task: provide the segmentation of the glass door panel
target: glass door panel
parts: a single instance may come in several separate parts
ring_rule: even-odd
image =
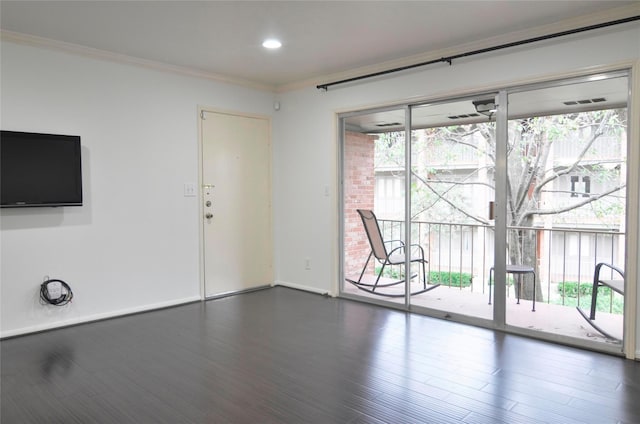
[[[437,289],[410,298],[411,305],[445,312],[451,316],[456,315],[493,320],[493,309],[489,302],[488,276],[493,264],[494,230],[489,206],[494,197],[495,147],[495,123],[492,119],[495,112],[495,93],[413,107],[411,118],[411,242],[422,246],[428,259],[427,276],[429,284],[440,284]]]
[[[625,255],[627,111],[628,79],[626,75],[614,75],[551,84],[509,94],[507,221],[507,264],[514,272],[507,274],[506,320],[508,325],[553,334],[557,336],[621,345],[623,326],[623,295],[608,287],[592,288],[597,264],[606,263],[601,276],[602,280],[623,279],[610,265],[623,272]]]
[[[396,254],[391,264],[385,257],[402,252],[401,246],[405,243],[405,133],[405,108],[377,111],[340,117],[342,140],[342,200],[343,217],[342,228],[343,250],[342,266],[344,278],[341,293],[348,296],[366,297],[370,301],[378,303],[388,302],[405,304],[405,271],[404,262],[398,263]],[[377,228],[382,242],[378,243]]]

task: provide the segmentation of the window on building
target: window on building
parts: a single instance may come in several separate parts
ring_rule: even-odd
[[[590,176],[584,176],[581,178],[578,176],[571,176],[571,197],[578,197],[580,196],[585,197],[589,197],[591,187]]]

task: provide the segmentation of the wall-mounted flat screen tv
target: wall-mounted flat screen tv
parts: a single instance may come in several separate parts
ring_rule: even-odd
[[[9,207],[64,206],[80,206],[83,204],[80,136],[32,133],[8,131],[0,131],[0,206],[4,208]]]

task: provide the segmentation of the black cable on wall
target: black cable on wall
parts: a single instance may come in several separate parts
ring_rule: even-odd
[[[72,301],[73,297],[73,293],[69,285],[65,282],[61,280],[57,279],[48,279],[42,283],[40,287],[40,298],[42,303],[51,305],[56,306],[62,306],[66,305]],[[51,284],[55,284],[59,285],[59,291],[58,296],[54,297],[50,292],[49,285]]]

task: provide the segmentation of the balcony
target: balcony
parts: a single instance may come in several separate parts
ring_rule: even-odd
[[[580,229],[509,227],[507,231],[529,240],[523,244],[533,253],[528,255],[524,251],[515,252],[537,271],[536,311],[532,312],[533,279],[525,277],[521,287],[511,274],[507,275],[507,293],[506,316],[509,325],[558,335],[610,344],[621,344],[623,325],[623,296],[608,290],[599,290],[596,323],[614,338],[606,337],[589,325],[577,311],[576,306],[588,311],[591,305],[591,290],[595,265],[600,262],[613,263],[623,268],[625,235],[621,232]],[[411,304],[450,314],[492,320],[494,306],[489,304],[489,270],[493,266],[494,240],[493,226],[423,222],[412,222],[412,242],[422,245],[429,262],[427,272],[430,281],[440,283],[441,287],[426,293],[411,297]],[[396,240],[405,238],[403,221],[379,220],[385,240]],[[346,292],[370,296],[351,285],[346,283]],[[522,288],[520,304],[516,300],[516,289]],[[404,285],[393,287],[398,293],[404,293]],[[395,302],[405,302],[402,297]]]

